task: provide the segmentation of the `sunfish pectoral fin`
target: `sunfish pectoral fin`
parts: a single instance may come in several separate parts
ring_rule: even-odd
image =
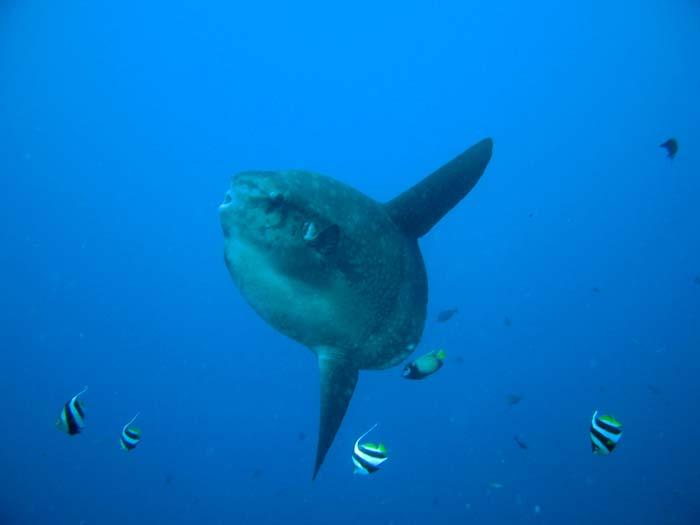
[[[336,224],[332,224],[321,231],[316,233],[312,236],[308,235],[304,237],[308,245],[323,254],[327,255],[334,252],[337,246],[340,236],[340,227]]]
[[[315,349],[318,357],[320,376],[320,419],[316,460],[312,480],[315,478],[341,424],[355,389],[359,373],[357,368],[344,355],[342,351],[332,348],[324,347]]]
[[[395,224],[406,234],[418,238],[424,235],[474,187],[483,173],[492,155],[493,141],[487,138],[474,145],[427,177],[386,204],[385,209]]]

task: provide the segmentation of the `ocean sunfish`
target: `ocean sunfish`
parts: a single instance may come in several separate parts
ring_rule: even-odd
[[[303,171],[247,171],[235,175],[219,209],[224,238],[225,261],[234,282],[253,309],[274,328],[309,348],[317,357],[320,370],[320,421],[314,474],[315,478],[340,426],[357,383],[359,370],[384,369],[398,365],[415,349],[420,340],[426,319],[427,277],[417,240],[424,235],[473,188],[486,168],[492,153],[492,139],[486,139],[473,146],[414,186],[387,203],[381,203],[330,177]]]

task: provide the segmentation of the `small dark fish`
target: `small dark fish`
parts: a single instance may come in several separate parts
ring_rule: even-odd
[[[527,450],[528,449],[528,445],[518,436],[516,434],[513,438],[518,447],[523,450]]]
[[[438,498],[437,496],[433,498],[433,506],[437,506],[439,503],[439,496]]]
[[[165,476],[165,480],[164,480],[166,485],[171,485],[175,478],[174,474],[170,473],[169,473]]]
[[[695,277],[694,282],[696,285],[700,285],[700,274],[699,274]]]
[[[534,215],[531,211],[528,215],[528,218],[533,218]]]
[[[261,477],[263,473],[263,472],[261,469],[257,468],[252,472],[251,477],[251,478],[256,479]]]
[[[513,406],[518,404],[523,400],[523,396],[516,394],[510,394],[506,396],[506,402],[508,406]]]
[[[676,156],[678,149],[678,141],[674,138],[670,138],[658,146],[667,150],[667,157],[672,159]]]
[[[504,325],[507,327],[511,327],[512,325],[512,320],[509,318],[511,317],[505,317],[504,321]]]
[[[444,310],[440,312],[437,316],[436,321],[439,323],[444,323],[451,319],[458,311],[458,308],[453,308],[445,310]]]
[[[647,385],[650,392],[655,395],[659,395],[661,392],[659,388],[654,385],[650,384]]]
[[[591,291],[596,294],[599,293],[600,293],[601,289],[598,287],[593,287],[592,286]]]
[[[465,361],[463,357],[461,356],[457,356],[453,359],[456,364],[463,364]]]
[[[303,432],[299,432],[298,435],[298,440],[300,441],[304,441],[306,437],[305,433]]]

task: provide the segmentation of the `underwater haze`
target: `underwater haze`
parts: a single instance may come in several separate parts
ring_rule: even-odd
[[[7,0],[0,2],[0,276],[0,394],[4,405],[0,453],[0,525],[251,524],[654,524],[700,524],[700,116],[700,3],[695,0],[588,1],[300,2],[72,2]],[[435,349],[445,349],[444,367],[422,381],[402,378],[403,364],[381,371],[362,371],[347,414],[316,480],[311,482],[319,422],[319,371],[313,352],[267,325],[247,303],[227,273],[218,209],[234,173],[250,169],[301,169],[327,174],[385,203],[486,136],[494,138],[493,158],[473,191],[420,240],[430,288],[423,338],[406,364]],[[371,476],[352,474],[354,441],[377,422],[367,440],[385,443],[389,459]],[[623,436],[610,455],[593,454],[589,427],[595,410],[621,421]],[[54,425],[65,404],[84,387],[85,428],[75,436]],[[144,439],[131,452],[120,449],[121,430],[135,414]],[[659,145],[672,137],[679,145],[674,159]],[[437,322],[440,311],[458,308],[449,321]]]

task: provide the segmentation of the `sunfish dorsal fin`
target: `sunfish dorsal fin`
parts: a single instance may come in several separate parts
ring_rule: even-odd
[[[318,357],[320,377],[320,418],[316,460],[312,480],[315,478],[340,426],[354,392],[359,373],[357,368],[344,356],[343,352],[337,349],[327,347],[315,348]]]
[[[488,138],[474,145],[411,188],[385,204],[385,208],[395,224],[406,234],[416,238],[422,237],[475,186],[485,169],[491,157],[493,144],[492,139]]]

